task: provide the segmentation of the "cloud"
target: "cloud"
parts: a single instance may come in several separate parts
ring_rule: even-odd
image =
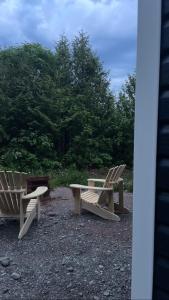
[[[64,33],[68,38],[72,39],[78,32],[82,30],[88,33],[93,47],[105,65],[105,67],[111,71],[112,81],[112,88],[114,83],[114,89],[118,89],[123,79],[131,72],[135,69],[136,37],[137,1],[138,0],[49,0],[0,0],[0,40],[1,46],[6,46],[26,42],[39,42],[48,47],[53,47],[56,40]]]

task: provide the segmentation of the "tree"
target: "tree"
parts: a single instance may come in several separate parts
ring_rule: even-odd
[[[120,162],[124,162],[128,164],[128,166],[132,166],[133,162],[134,140],[134,122],[135,100],[135,93],[136,79],[135,72],[133,75],[129,75],[127,80],[123,86],[122,89],[119,94],[119,99],[116,104],[116,143],[115,143],[118,155],[117,161],[118,160],[120,159]]]
[[[38,44],[25,44],[18,47],[10,47],[0,51],[0,103],[1,107],[0,122],[0,165],[7,168],[12,168],[24,171],[39,170],[45,171],[54,170],[62,165],[66,167],[73,164],[80,168],[85,168],[109,166],[123,160],[130,165],[132,159],[134,103],[135,80],[131,75],[119,95],[119,101],[115,103],[115,98],[110,89],[109,77],[98,57],[91,47],[88,35],[81,33],[70,43],[64,35],[57,41],[54,51],[45,48]],[[127,151],[123,152],[125,146]]]

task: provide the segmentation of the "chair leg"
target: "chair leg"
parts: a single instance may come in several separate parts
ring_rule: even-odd
[[[113,193],[113,189],[112,191],[108,191],[108,208],[110,212],[114,212],[114,206]]]
[[[36,207],[37,211],[37,219],[39,222],[40,218],[40,197],[38,197],[37,200],[37,209]]]
[[[18,238],[21,239],[27,232],[30,226],[36,215],[36,206],[29,214],[20,231],[19,234]]]
[[[73,187],[73,192],[75,207],[75,211],[74,209],[75,213],[75,214],[80,215],[81,211],[81,200],[80,193],[80,189],[74,188]]]
[[[20,201],[20,229],[21,229],[24,223],[24,218],[23,205],[22,200],[22,196],[21,194]]]
[[[125,214],[129,213],[129,210],[128,209],[124,207],[124,193],[123,186],[123,182],[122,178],[119,182],[118,187],[119,197],[119,201],[118,205],[116,202],[114,205],[115,212],[119,214]]]
[[[119,183],[118,187],[119,191],[119,209],[123,209],[124,207],[124,202],[123,187],[123,181],[122,179]]]

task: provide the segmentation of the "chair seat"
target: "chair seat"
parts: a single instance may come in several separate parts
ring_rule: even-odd
[[[32,212],[32,211],[36,206],[38,202],[38,200],[36,199],[31,199],[29,202],[29,203],[27,207],[26,213],[28,214]]]
[[[98,194],[91,191],[88,191],[81,193],[81,199],[86,202],[94,204],[97,204],[98,202],[99,196]]]

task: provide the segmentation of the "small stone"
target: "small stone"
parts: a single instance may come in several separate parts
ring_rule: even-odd
[[[68,272],[73,272],[74,271],[73,267],[69,267],[68,269],[67,267]]]
[[[67,284],[67,287],[68,289],[72,287],[72,286],[71,282],[68,286]]]
[[[102,269],[105,267],[103,265],[99,265],[99,268]]]
[[[10,259],[7,257],[1,257],[0,260],[1,265],[4,267],[6,267],[10,265]]]
[[[125,268],[120,268],[120,271],[123,272],[124,272]]]
[[[14,272],[11,274],[11,277],[15,280],[19,280],[21,277],[22,276],[18,273]]]
[[[94,280],[90,281],[89,280],[89,285],[93,285],[94,284]]]
[[[95,300],[99,300],[99,297],[98,296],[94,296],[93,299]]]
[[[110,291],[109,290],[105,290],[107,291],[104,291],[103,295],[105,296],[109,296],[110,295]]]
[[[83,293],[81,291],[79,294],[80,297],[83,297]]]

